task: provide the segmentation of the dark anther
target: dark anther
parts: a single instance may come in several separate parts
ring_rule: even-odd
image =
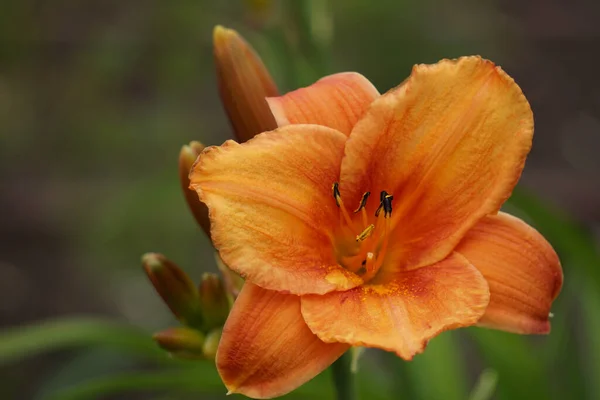
[[[384,211],[384,217],[386,218],[391,217],[392,211],[392,204],[393,196],[389,194],[385,191],[380,192],[380,204],[375,213],[375,216],[378,217],[382,208]]]
[[[366,265],[367,260],[366,259],[362,261],[361,265],[364,266]]]
[[[339,189],[339,183],[337,182],[335,182],[332,187],[333,195],[334,198],[338,207],[340,207],[339,200],[339,199],[341,196]]]
[[[382,205],[383,203],[384,213],[384,217],[386,218],[391,217],[392,211],[392,204],[393,196],[391,195],[387,195],[384,199]]]
[[[355,211],[354,209],[354,213],[358,213],[361,209],[365,208],[366,206],[367,201],[370,195],[370,192],[365,192],[362,196],[359,206]]]

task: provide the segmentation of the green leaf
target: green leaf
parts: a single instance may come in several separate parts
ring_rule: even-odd
[[[581,378],[584,382],[586,390],[586,395],[591,399],[596,399],[600,398],[600,381],[597,376],[600,376],[600,318],[598,317],[600,308],[600,294],[591,284],[585,284],[584,289],[581,294],[582,298],[581,304],[582,308],[582,325],[587,329],[583,329],[578,333],[586,339],[582,344],[579,337],[573,338],[573,341],[566,346],[564,351],[568,353],[576,351],[572,345],[574,342],[579,344],[579,353],[582,364],[580,367]]]
[[[492,398],[498,382],[498,373],[492,369],[488,369],[483,371],[480,375],[476,384],[470,394],[469,400],[488,400]]]
[[[179,399],[184,394],[211,394],[211,398],[225,398],[226,390],[219,377],[214,364],[208,363],[194,363],[189,367],[172,369],[155,372],[122,373],[88,380],[67,389],[56,391],[43,400],[91,400],[105,397],[116,394],[126,394],[145,392],[150,392],[154,395],[163,394],[177,394]],[[330,383],[330,373],[326,372],[282,398],[295,399],[315,398],[326,399],[333,399],[333,393]]]
[[[173,391],[184,393],[189,392],[205,393],[209,392],[216,393],[220,392],[225,393],[225,389],[220,381],[214,365],[206,363],[200,363],[198,368],[187,368],[156,372],[126,373],[91,379],[67,389],[54,392],[47,397],[48,400],[73,400],[96,399],[118,393],[120,394],[144,391],[158,392]]]
[[[407,373],[412,382],[416,394],[415,398],[424,399],[463,400],[468,396],[467,375],[459,343],[459,332],[445,332],[432,339],[424,352],[416,356],[407,366]]]
[[[166,360],[165,353],[156,346],[148,334],[138,329],[103,319],[87,318],[64,318],[38,323],[23,327],[13,328],[0,333],[0,365],[21,360],[41,353],[59,349],[95,345],[109,346],[130,353],[149,358],[160,360]]]
[[[432,339],[424,352],[415,356],[414,360],[407,362],[393,353],[382,353],[381,368],[385,371],[389,370],[392,374],[386,378],[391,381],[392,386],[388,398],[408,399],[412,400],[421,399],[433,400],[437,399],[450,400],[464,400],[468,396],[467,373],[459,344],[459,332],[445,332]]]
[[[497,371],[500,382],[496,398],[501,399],[547,399],[552,398],[547,380],[543,359],[544,349],[534,345],[530,338],[503,332],[479,328],[471,328],[467,331],[478,347],[486,366]]]

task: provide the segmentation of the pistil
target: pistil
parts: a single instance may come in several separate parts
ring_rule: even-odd
[[[339,183],[335,182],[332,187],[333,193],[334,198],[336,202],[336,204],[340,210],[346,223],[350,228],[354,228],[354,225],[351,218],[346,209],[342,199],[341,196],[339,189]]]

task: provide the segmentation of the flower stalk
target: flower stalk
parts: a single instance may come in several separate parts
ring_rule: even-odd
[[[356,394],[355,375],[352,369],[352,356],[350,352],[346,352],[336,361],[332,365],[332,377],[335,388],[337,400],[356,400],[357,398]]]

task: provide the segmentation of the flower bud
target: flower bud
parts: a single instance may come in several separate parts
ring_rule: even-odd
[[[203,352],[205,339],[202,333],[193,329],[185,327],[175,327],[159,332],[153,335],[153,338],[159,346],[173,355],[182,358],[204,358],[204,354]]]
[[[188,145],[184,145],[181,150],[179,156],[179,176],[181,185],[185,199],[194,217],[206,234],[210,237],[210,223],[207,206],[199,200],[198,194],[193,190],[189,188],[190,182],[189,177],[189,173],[196,160],[205,147],[201,142],[193,141]]]
[[[238,274],[225,265],[218,252],[215,252],[215,258],[217,266],[222,276],[225,287],[226,292],[230,297],[231,302],[236,299],[240,292],[244,283],[244,279]]]
[[[200,303],[204,321],[204,328],[207,330],[214,328],[223,326],[229,313],[230,303],[222,281],[216,274],[210,273],[204,273],[199,288]]]
[[[206,336],[203,346],[203,354],[206,359],[210,359],[214,360],[215,359],[218,347],[222,333],[222,329],[216,329],[210,332]]]
[[[239,142],[247,141],[259,133],[272,130],[278,127],[265,98],[279,95],[277,88],[271,76],[259,57],[251,46],[235,31],[216,25],[213,36],[214,53],[219,91],[223,105],[231,123],[236,137]]]
[[[162,254],[154,253],[148,253],[142,256],[143,266],[155,289],[172,312],[183,324],[195,327],[202,327],[202,317],[199,299],[199,295],[194,283],[185,272],[172,262],[165,258]]]

